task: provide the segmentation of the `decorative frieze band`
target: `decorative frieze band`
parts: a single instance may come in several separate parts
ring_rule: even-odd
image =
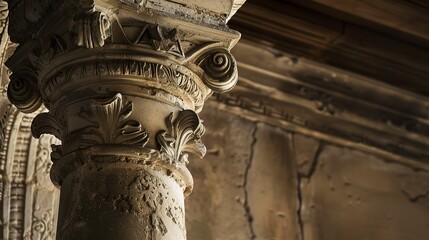
[[[154,63],[143,60],[145,59],[138,60],[138,57],[127,59],[121,59],[118,57],[111,60],[106,59],[93,61],[81,59],[79,63],[68,66],[59,71],[52,77],[47,78],[40,83],[40,88],[41,98],[45,99],[46,103],[51,102],[55,102],[64,95],[64,92],[71,92],[86,88],[90,85],[94,85],[99,84],[99,77],[104,79],[103,90],[110,84],[114,84],[119,77],[122,85],[138,86],[142,89],[159,89],[166,93],[177,98],[176,102],[180,107],[187,108],[195,108],[200,109],[203,105],[205,99],[209,92],[196,75],[191,73],[182,67],[175,65],[175,69],[160,63]],[[142,96],[144,91],[139,91]]]

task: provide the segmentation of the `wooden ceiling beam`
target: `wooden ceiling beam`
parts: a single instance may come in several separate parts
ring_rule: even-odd
[[[298,5],[303,6],[322,13],[339,17],[340,19],[373,29],[382,32],[384,32],[425,47],[429,47],[429,3],[417,0],[346,0],[348,1],[340,0],[289,0]]]
[[[289,1],[257,0],[247,2],[230,23],[230,26],[242,33],[243,38],[289,53],[299,57],[303,57],[327,64],[370,77],[406,90],[429,96],[429,44],[427,48],[422,44],[417,44],[401,33],[401,28],[393,29],[397,34],[390,34],[386,28],[382,31],[364,24],[359,24],[355,21],[347,20],[340,14],[329,14],[318,8],[310,8],[303,3],[299,4]],[[425,18],[416,13],[416,19]]]

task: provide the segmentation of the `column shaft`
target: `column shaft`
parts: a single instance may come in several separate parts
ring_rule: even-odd
[[[161,166],[152,166],[141,163],[138,160],[134,163],[127,161],[130,156],[116,154],[112,156],[98,156],[89,163],[84,165],[68,175],[62,182],[58,228],[59,239],[128,239],[132,240],[149,239],[186,239],[184,208],[183,184],[178,183],[174,175],[168,174],[168,170]]]

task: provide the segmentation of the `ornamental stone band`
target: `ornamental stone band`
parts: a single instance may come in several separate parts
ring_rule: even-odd
[[[49,111],[36,115],[31,127],[33,136],[39,137],[43,134],[53,135],[62,142],[58,145],[53,145],[51,179],[61,190],[57,235],[57,239],[65,240],[84,239],[154,239],[177,240],[186,239],[184,198],[191,193],[193,185],[192,174],[187,170],[188,152],[203,158],[207,150],[201,140],[205,129],[198,115],[207,99],[214,92],[219,93],[231,90],[237,82],[237,63],[229,51],[239,40],[240,34],[226,27],[227,22],[244,1],[173,1],[92,0],[30,1],[18,0],[9,2],[10,29],[10,40],[20,45],[6,63],[12,73],[7,91],[9,101],[24,113],[36,112],[44,104]]]

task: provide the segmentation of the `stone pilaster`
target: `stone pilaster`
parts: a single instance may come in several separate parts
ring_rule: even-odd
[[[51,179],[61,189],[60,210],[58,220],[57,239],[186,239],[184,199],[192,190],[193,184],[192,176],[186,167],[189,152],[203,157],[206,151],[201,139],[205,130],[198,115],[206,99],[214,92],[224,92],[233,88],[237,80],[237,68],[235,60],[229,51],[239,39],[239,34],[225,27],[227,21],[243,1],[219,1],[215,4],[211,1],[116,1],[64,0],[60,1],[10,1],[10,40],[20,44],[14,54],[6,63],[13,73],[8,87],[8,99],[22,112],[35,112],[43,103],[50,111],[37,115],[32,124],[32,133],[36,137],[46,134],[54,135],[61,141],[61,145],[53,145]]]

